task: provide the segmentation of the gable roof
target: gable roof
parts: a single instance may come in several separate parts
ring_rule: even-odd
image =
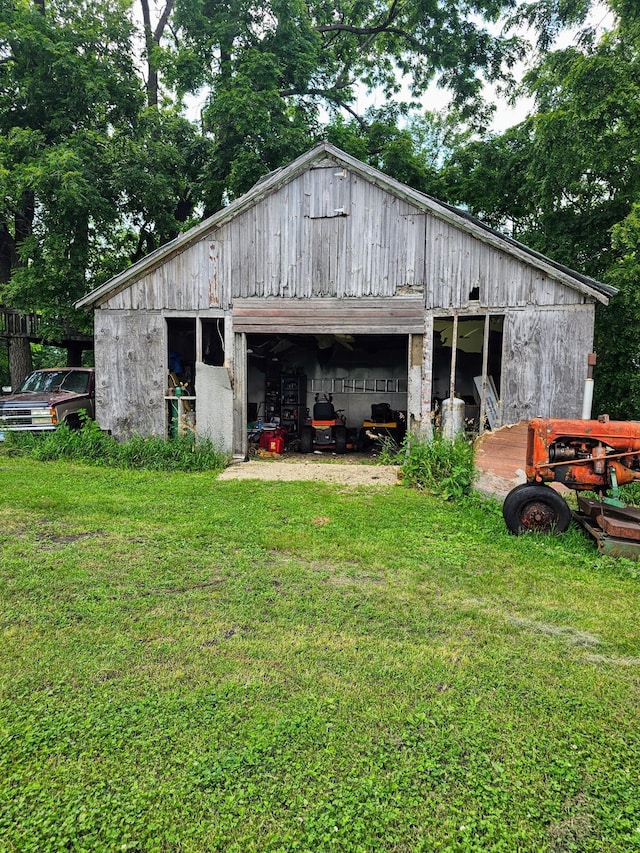
[[[468,233],[499,250],[539,269],[547,275],[580,292],[605,304],[617,293],[616,289],[572,270],[496,231],[466,212],[442,202],[401,183],[326,142],[322,142],[289,164],[264,176],[246,193],[227,206],[140,260],[76,302],[75,308],[88,308],[99,304],[123,289],[170,257],[184,250],[217,228],[258,203],[264,198],[311,167],[321,165],[326,159],[335,165],[342,166],[399,198]]]

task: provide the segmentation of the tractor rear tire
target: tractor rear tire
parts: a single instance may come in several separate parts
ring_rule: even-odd
[[[553,489],[546,485],[525,483],[516,487],[506,496],[503,506],[503,517],[510,532],[515,535],[530,532],[540,532],[548,534],[558,534],[563,533],[568,529],[571,519],[571,511],[565,500]]]
[[[346,453],[347,447],[347,431],[345,427],[335,427],[335,447],[336,453],[341,454]]]
[[[300,449],[301,453],[311,453],[313,449],[313,441],[314,431],[312,427],[303,427],[301,431],[300,440]]]

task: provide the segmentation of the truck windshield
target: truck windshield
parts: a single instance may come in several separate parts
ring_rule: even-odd
[[[76,371],[68,370],[50,371],[43,372],[37,371],[33,372],[24,380],[17,393],[23,393],[28,392],[33,393],[48,392],[58,388],[77,393],[83,393],[87,391],[89,379],[89,374],[83,371]]]

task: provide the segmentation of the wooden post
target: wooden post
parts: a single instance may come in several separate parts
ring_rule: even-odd
[[[457,354],[458,332],[458,312],[456,311],[453,316],[452,341],[452,345],[449,388],[449,419],[451,423],[453,420],[453,402],[455,394],[455,384],[456,368]]]

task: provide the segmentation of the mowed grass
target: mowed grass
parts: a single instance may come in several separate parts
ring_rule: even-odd
[[[4,457],[0,459],[1,594],[0,703],[0,840],[1,851],[396,851],[628,851],[640,849],[640,659],[638,566],[601,556],[577,530],[561,538],[508,536],[497,504],[477,499],[451,504],[402,487],[354,489],[311,483],[217,482],[213,475],[121,471]]]

